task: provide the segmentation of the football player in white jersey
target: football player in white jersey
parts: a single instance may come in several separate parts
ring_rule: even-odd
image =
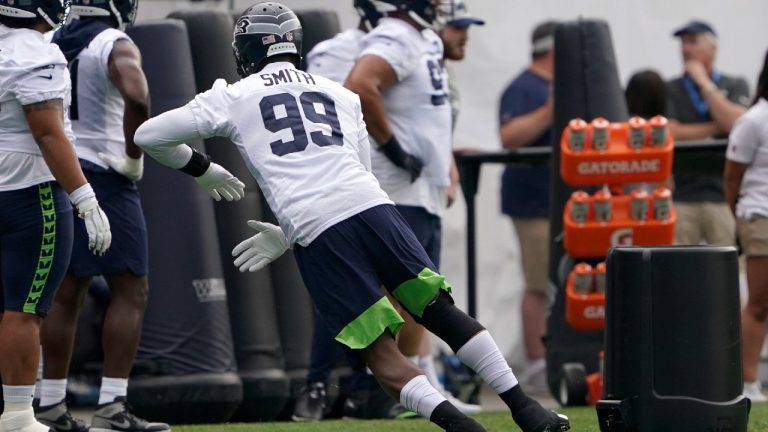
[[[235,264],[242,271],[257,271],[292,247],[302,276],[320,315],[339,341],[358,353],[391,396],[447,431],[483,431],[482,426],[456,409],[398,349],[394,337],[404,321],[379,288],[383,284],[422,325],[446,341],[509,405],[515,419],[525,432],[563,431],[570,428],[567,419],[545,409],[522,392],[512,372],[489,334],[481,325],[455,307],[449,294],[450,288],[370,171],[370,146],[358,96],[330,80],[299,71],[302,31],[297,17],[283,4],[270,2],[253,5],[236,20],[233,46],[242,80],[229,86],[223,79],[183,107],[165,113],[142,124],[134,139],[151,157],[170,167],[182,166],[192,159],[206,160],[183,142],[190,139],[225,136],[237,146],[281,226],[255,221],[248,222],[258,233],[234,247]]]
[[[149,116],[149,98],[147,82],[141,67],[141,54],[124,30],[133,23],[137,8],[137,0],[73,0],[72,9],[77,18],[56,32],[52,39],[62,50],[68,62],[73,86],[70,114],[79,159],[84,172],[103,202],[103,207],[112,222],[114,246],[104,257],[91,257],[84,254],[82,226],[75,224],[75,237],[70,267],[56,298],[49,318],[42,328],[43,356],[43,377],[37,419],[58,431],[85,431],[89,426],[70,415],[64,399],[78,316],[93,276],[104,275],[110,290],[110,300],[102,327],[104,360],[98,404],[92,420],[91,430],[142,431],[167,431],[170,427],[164,423],[151,423],[132,414],[125,404],[129,377],[140,339],[142,323],[148,295],[148,250],[146,225],[136,182],[141,179],[143,171],[142,151],[133,141],[134,132]]]
[[[0,0],[0,261],[2,313],[0,317],[0,372],[2,376],[4,409],[0,421],[0,432],[48,432],[48,427],[35,421],[32,405],[34,383],[39,355],[39,331],[42,320],[49,311],[55,292],[65,273],[71,254],[73,214],[69,200],[76,206],[79,216],[85,223],[91,253],[100,255],[108,250],[111,240],[109,223],[77,162],[75,150],[65,132],[63,119],[69,99],[70,83],[64,57],[57,46],[44,42],[43,34],[63,22],[69,7],[69,1],[32,0],[23,2]]]

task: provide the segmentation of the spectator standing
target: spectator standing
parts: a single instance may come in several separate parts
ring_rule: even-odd
[[[754,403],[768,402],[768,398],[763,394],[758,374],[759,360],[765,338],[768,321],[768,55],[767,51],[762,70],[759,75],[756,96],[752,107],[736,122],[730,135],[724,174],[726,202],[736,219],[738,237],[746,260],[746,270],[748,290],[748,300],[741,317],[743,359],[744,393]]]
[[[549,254],[549,167],[534,167],[520,168],[506,167],[502,177],[501,200],[503,213],[511,217],[519,240],[525,284],[521,307],[524,344],[528,363],[526,368],[520,375],[521,382],[536,390],[543,390],[546,385],[545,349],[542,339],[546,332],[546,315],[554,295],[549,283],[547,262]],[[557,23],[553,21],[547,21],[536,26],[532,33],[531,64],[509,84],[502,95],[499,109],[500,137],[504,149],[513,149],[532,146],[551,146],[551,129],[553,117],[552,83],[554,60],[554,33]]]
[[[670,130],[677,141],[727,137],[736,119],[744,113],[749,102],[748,86],[744,79],[731,77],[714,68],[718,45],[717,35],[711,24],[694,19],[672,33],[681,40],[684,75],[667,82],[667,116],[670,120]],[[722,175],[682,174],[674,177],[674,195],[677,217],[675,241],[679,244],[699,244],[703,242],[714,245],[733,245],[735,240],[735,220],[724,199]]]

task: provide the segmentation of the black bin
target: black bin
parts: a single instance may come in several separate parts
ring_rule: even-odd
[[[742,394],[741,334],[737,251],[731,247],[687,246],[664,247],[624,247],[611,249],[607,259],[606,324],[605,334],[606,340],[603,399],[596,405],[601,432],[676,432],[691,431],[746,432],[750,403]]]

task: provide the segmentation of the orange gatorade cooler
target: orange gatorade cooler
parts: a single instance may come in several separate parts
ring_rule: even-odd
[[[654,218],[660,221],[664,221],[670,218],[672,203],[672,195],[670,190],[664,187],[660,187],[653,191],[653,206]]]
[[[633,220],[644,221],[648,219],[649,196],[646,190],[642,188],[637,188],[631,192],[630,211],[630,216]]]
[[[575,293],[582,294],[589,294],[593,288],[593,279],[592,266],[587,263],[583,262],[577,264],[574,268],[573,287]]]
[[[635,150],[641,150],[645,146],[646,140],[646,121],[641,117],[636,116],[629,119],[628,124],[628,128],[627,143],[629,147]]]
[[[605,261],[604,261],[597,264],[595,268],[595,288],[598,293],[605,293],[606,287],[606,265]]]
[[[666,144],[668,137],[668,120],[662,116],[658,115],[651,118],[649,122],[650,126],[650,138],[651,146],[656,147],[662,147]]]
[[[580,152],[585,149],[586,143],[587,127],[588,125],[583,119],[577,118],[570,121],[568,125],[568,144],[570,149],[575,152]]]
[[[572,221],[579,224],[583,224],[587,221],[589,213],[589,195],[585,191],[577,190],[571,194],[570,217]]]
[[[603,188],[595,193],[593,197],[593,207],[595,220],[599,222],[607,222],[611,220],[612,212],[611,193],[607,188]]]
[[[592,127],[591,142],[592,148],[600,152],[603,152],[607,150],[610,137],[609,128],[610,130],[610,122],[604,118],[599,117],[592,120]]]

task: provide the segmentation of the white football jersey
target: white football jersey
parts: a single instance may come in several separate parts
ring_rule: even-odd
[[[0,190],[11,190],[20,189],[54,179],[42,157],[39,148],[30,131],[22,106],[49,100],[58,99],[66,101],[70,88],[70,80],[64,56],[56,45],[45,42],[41,33],[30,29],[13,29],[0,25]]]
[[[217,80],[211,89],[197,96],[187,105],[193,113],[199,133],[202,137],[227,136],[238,148],[290,242],[306,246],[327,228],[366,209],[383,204],[392,204],[370,171],[370,147],[358,96],[333,81],[297,70],[291,63],[272,63],[259,72],[230,85],[223,80]]]
[[[98,34],[78,55],[69,65],[73,80],[72,97],[70,116],[74,133],[77,139],[76,144],[78,157],[108,169],[107,164],[98,157],[97,153],[101,152],[120,158],[125,157],[125,141],[123,129],[124,101],[118,90],[109,77],[108,63],[114,43],[119,40],[131,40],[126,34],[116,29],[110,28]]]
[[[382,18],[375,29],[363,38],[358,58],[368,55],[375,55],[386,61],[396,73],[398,82],[383,93],[387,121],[404,150],[420,158],[425,164],[420,178],[411,184],[409,174],[389,161],[383,153],[377,151],[372,154],[373,170],[382,187],[396,203],[421,206],[436,214],[441,214],[445,203],[444,189],[450,184],[449,174],[452,155],[451,134],[451,108],[448,96],[448,80],[443,61],[443,45],[438,35],[430,29],[419,31],[405,21],[392,18]]]
[[[366,33],[357,28],[352,28],[338,34],[332,38],[319,43],[307,54],[306,59],[307,71],[313,74],[325,77],[339,83],[343,83],[354,65],[360,50],[361,42]]]

